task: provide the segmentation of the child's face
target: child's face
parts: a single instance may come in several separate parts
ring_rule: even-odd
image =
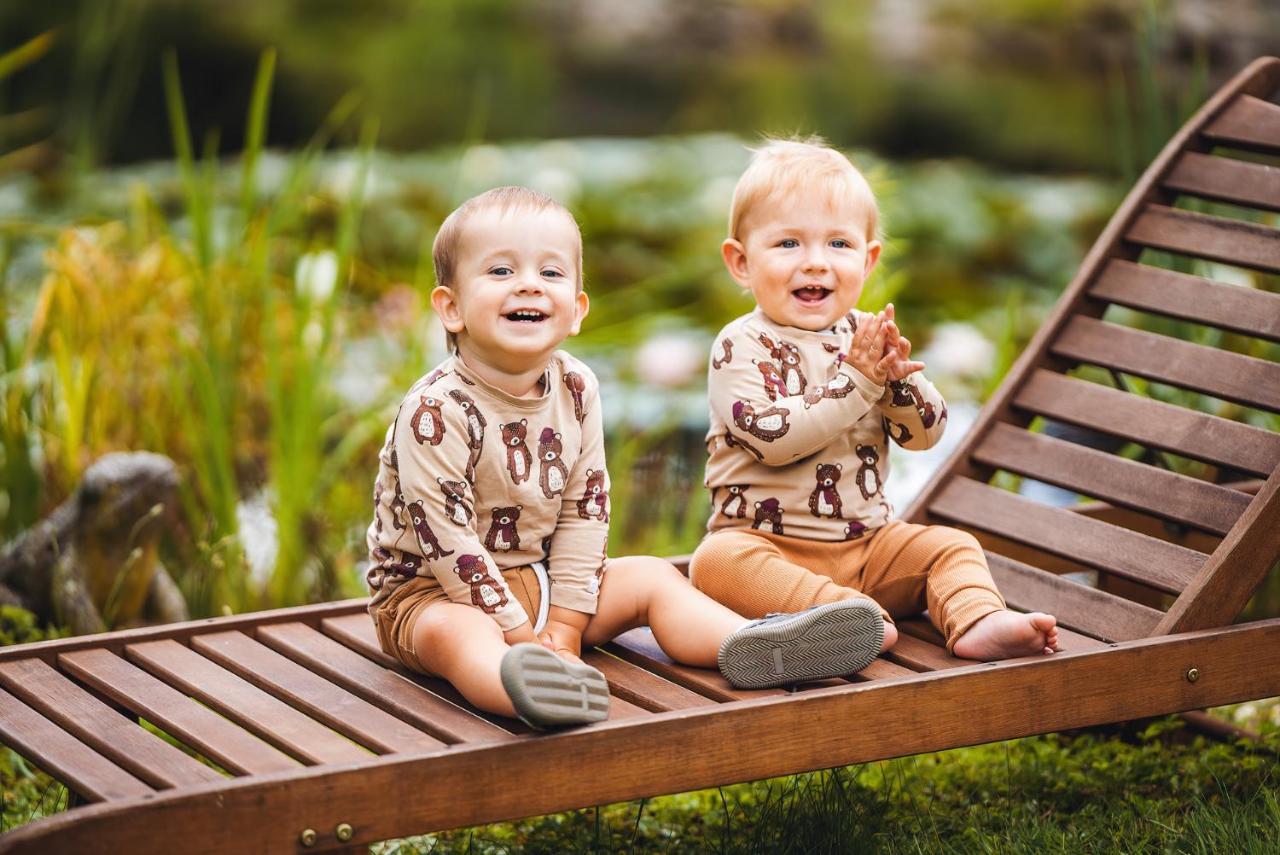
[[[435,289],[432,301],[446,328],[456,335],[459,349],[465,358],[474,359],[511,374],[522,374],[540,360],[545,361],[568,336],[577,334],[588,309],[588,297],[578,289],[578,233],[573,221],[561,211],[550,209],[540,211],[491,209],[478,212],[466,223],[460,243],[453,287]]]
[[[864,282],[878,260],[881,242],[867,239],[869,213],[864,203],[854,199],[841,199],[830,204],[799,193],[768,201],[749,213],[742,225],[743,240],[726,239],[721,249],[728,271],[741,286],[751,291],[760,309],[775,323],[815,331],[829,328],[856,305]]]

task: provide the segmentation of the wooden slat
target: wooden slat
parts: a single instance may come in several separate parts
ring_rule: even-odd
[[[139,796],[153,792],[152,788],[87,746],[7,692],[0,690],[0,738],[8,746],[59,780],[88,801],[101,801]]]
[[[1123,529],[1058,508],[1049,507],[967,478],[955,478],[943,489],[928,510],[934,516],[976,528],[1031,545],[1049,553],[1063,555],[1087,566],[1137,581],[1170,593],[1180,592],[1207,558],[1204,554]]]
[[[936,671],[965,666],[974,665],[973,660],[962,659],[948,654],[941,642],[935,643],[924,640],[911,633],[919,626],[915,618],[896,621],[899,632],[898,642],[883,655],[889,660],[916,671]]]
[[[286,623],[263,626],[255,636],[263,643],[399,718],[448,743],[513,740],[513,735],[435,695],[419,685],[386,668],[304,624]]]
[[[1051,346],[1053,353],[1081,362],[1098,365],[1222,398],[1227,400],[1280,413],[1280,365],[1268,361],[1226,352],[1152,333],[1078,316],[1072,319]]]
[[[915,649],[925,651],[924,655],[938,663],[938,669],[972,665],[976,660],[952,656],[945,653],[945,639],[933,625],[927,614],[899,621],[900,642],[905,638],[918,645],[926,645]],[[1058,624],[1058,653],[1081,652],[1103,649],[1108,643],[1075,632]],[[1035,659],[1052,654],[1037,652],[1023,656],[989,661],[1007,661],[1011,659]]]
[[[1114,259],[1108,262],[1102,273],[1088,290],[1092,297],[1124,306],[1280,342],[1280,294],[1217,282],[1213,280],[1120,259]]]
[[[1162,615],[1160,611],[1070,580],[992,552],[987,552],[986,557],[997,588],[1010,606],[1021,611],[1041,611],[1055,615],[1061,625],[1109,641],[1130,640],[1150,636]]]
[[[371,756],[358,746],[176,641],[160,640],[126,646],[126,656],[168,683],[177,687],[288,753],[309,763],[351,762]]]
[[[1280,435],[1263,429],[1217,417],[1040,369],[1016,394],[1013,402],[1015,407],[1059,421],[1092,429],[1161,450],[1258,475],[1266,476],[1280,464]]]
[[[110,699],[156,725],[227,769],[242,774],[265,773],[300,767],[298,762],[108,650],[90,649],[66,653],[59,657],[60,664],[65,671]]]
[[[972,452],[974,459],[983,464],[1048,483],[1082,494],[1222,535],[1230,529],[1248,506],[1252,497],[1247,494],[1045,435],[1032,433],[1012,425],[997,423]]]
[[[669,658],[661,649],[648,628],[640,628],[624,633],[603,648],[606,652],[639,666],[705,697],[718,701],[745,700],[787,694],[784,689],[742,690],[734,689],[718,671],[682,665]]]
[[[116,764],[151,786],[165,788],[223,780],[223,776],[123,716],[41,660],[29,659],[0,663],[0,683],[29,706]]]
[[[238,631],[229,631],[196,636],[191,641],[193,649],[295,708],[370,749],[380,753],[433,750],[445,744],[374,706]]]
[[[1125,240],[1141,245],[1187,255],[1270,272],[1280,272],[1280,230],[1229,218],[1207,215],[1153,204],[1145,207],[1125,234]]]
[[[600,670],[607,680],[614,696],[649,711],[660,712],[714,705],[714,701],[658,676],[631,663],[597,650],[585,652],[583,658],[586,663]]]
[[[914,676],[917,672],[892,662],[882,657],[876,659],[865,669],[852,677],[855,682],[866,682],[904,677]]]
[[[522,722],[476,709],[447,681],[413,672],[380,649],[369,615],[352,614],[321,620],[321,629],[325,634],[370,660],[411,680],[427,689],[432,693],[479,718],[513,733],[522,734],[529,733],[533,730]]]
[[[1162,182],[1168,188],[1179,192],[1239,205],[1280,212],[1280,168],[1245,161],[1185,151]]]
[[[1242,148],[1267,152],[1280,152],[1280,106],[1250,95],[1238,95],[1222,113],[1205,127],[1203,134],[1216,142]]]

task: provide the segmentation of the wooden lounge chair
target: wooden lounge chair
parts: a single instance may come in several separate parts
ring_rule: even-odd
[[[1230,625],[1280,554],[1280,436],[1222,414],[1280,410],[1280,364],[1240,354],[1241,342],[1280,342],[1280,296],[1153,266],[1150,250],[1280,274],[1280,231],[1239,217],[1241,209],[1280,212],[1280,168],[1261,165],[1256,153],[1280,160],[1280,59],[1258,60],[1226,86],[1169,143],[1112,219],[1054,312],[952,458],[906,516],[966,527],[979,535],[1012,606],[1054,612],[1065,626],[1063,654],[984,664],[950,658],[926,620],[903,620],[900,644],[859,675],[790,691],[733,691],[716,673],[673,665],[641,630],[587,656],[609,677],[615,698],[609,722],[547,736],[472,710],[444,683],[407,674],[377,650],[363,601],[355,600],[0,649],[0,739],[67,784],[77,797],[75,807],[0,836],[0,852],[275,852],[343,849],[414,833],[1280,695],[1280,619]],[[1137,461],[1025,429],[1038,417],[1140,445],[1151,452]],[[1054,508],[987,483],[1001,470],[1098,499],[1094,504]],[[1202,336],[1234,351],[1128,327],[1137,313],[1184,320],[1233,334]],[[1192,392],[1211,414],[1142,395],[1148,381]],[[1158,465],[1168,454],[1209,464],[1218,476],[1197,480]],[[1230,202],[1235,216],[1209,215],[1174,206],[1182,198]],[[1097,586],[1080,584],[1072,570],[1097,573]],[[1092,365],[1091,381],[1067,375]]]

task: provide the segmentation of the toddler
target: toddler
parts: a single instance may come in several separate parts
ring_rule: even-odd
[[[755,687],[829,676],[861,668],[878,653],[880,614],[865,602],[836,604],[750,622],[692,588],[670,563],[649,556],[605,560],[610,512],[599,387],[589,368],[557,348],[579,329],[590,304],[582,286],[581,237],[571,213],[545,195],[519,187],[494,189],[464,203],[443,222],[432,249],[437,281],[431,302],[448,333],[454,355],[410,387],[386,436],[374,489],[375,514],[368,530],[370,609],[381,648],[413,671],[445,677],[476,707],[542,726],[591,722],[607,717],[609,691],[602,675],[579,659],[582,645],[597,645],[628,629],[648,623],[666,654],[687,665],[718,666],[735,686]],[[861,648],[845,641],[851,636],[865,639]]]
[[[728,324],[716,338],[709,370],[710,427],[706,479],[713,501],[709,532],[690,562],[694,586],[748,617],[865,597],[875,601],[886,623],[880,645],[887,651],[898,638],[891,618],[927,610],[954,656],[988,660],[1057,650],[1056,620],[1048,614],[1010,612],[995,587],[977,540],[963,530],[898,522],[884,493],[890,439],[906,449],[926,449],[939,440],[947,420],[946,403],[911,356],[911,342],[900,334],[892,304],[876,315],[852,311],[880,255],[877,202],[865,178],[844,156],[816,140],[772,141],[756,153],[735,189],[722,256],[731,276],[756,299],[756,310]]]

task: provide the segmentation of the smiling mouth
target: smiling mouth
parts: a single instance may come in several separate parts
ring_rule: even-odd
[[[792,292],[793,296],[798,300],[803,303],[815,304],[820,302],[830,294],[832,290],[816,286],[811,286],[798,289]]]
[[[537,323],[545,320],[548,316],[539,310],[523,309],[504,314],[503,317],[509,321],[523,323]]]

